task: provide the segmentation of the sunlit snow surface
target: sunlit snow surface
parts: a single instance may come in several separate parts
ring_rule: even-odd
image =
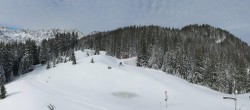
[[[101,51],[101,55],[93,55],[94,51],[86,50],[84,52],[80,51],[76,51],[77,65],[72,65],[72,62],[69,62],[56,65],[56,67],[46,70],[46,66],[42,66],[38,65],[33,72],[27,74],[22,76],[15,81],[6,85],[8,94],[6,99],[0,101],[0,110],[48,110],[47,105],[51,104],[55,106],[55,110],[234,110],[234,100],[226,100],[221,97],[225,96],[234,97],[233,95],[229,95],[217,92],[205,87],[191,84],[181,79],[157,70],[136,67],[135,64],[136,58],[124,59],[116,59],[116,58],[104,55],[106,53]],[[238,107],[242,110],[250,110],[250,101],[249,94],[244,94],[242,95],[238,95]],[[168,93],[168,97],[167,106],[164,100],[166,89]],[[95,63],[89,63],[93,57]],[[119,62],[123,62],[123,66],[119,66]],[[91,56],[86,56],[88,51]],[[113,67],[108,70],[108,66]]]

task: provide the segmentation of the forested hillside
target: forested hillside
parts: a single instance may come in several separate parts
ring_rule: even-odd
[[[215,90],[227,93],[232,93],[235,89],[242,93],[250,92],[250,76],[249,72],[250,54],[250,50],[248,44],[247,44],[228,32],[224,30],[207,25],[189,25],[181,29],[167,28],[156,26],[133,26],[121,28],[106,32],[98,32],[78,39],[78,33],[56,33],[55,38],[45,39],[41,42],[41,45],[37,45],[35,41],[29,39],[24,43],[10,42],[12,43],[0,43],[0,83],[5,83],[13,80],[14,78],[26,73],[32,71],[35,64],[40,64],[47,65],[47,69],[57,66],[55,64],[66,62],[70,60],[75,60],[73,51],[80,49],[95,49],[97,55],[100,49],[106,51],[109,55],[121,58],[137,57],[137,66],[147,67],[161,70],[167,73],[183,78],[192,83],[203,85],[211,88]]]
[[[66,62],[70,60],[68,57],[72,55],[74,48],[77,43],[78,39],[78,34],[74,32],[70,33],[56,33],[55,38],[47,39],[42,40],[41,45],[37,45],[37,43],[33,40],[28,39],[25,43],[12,42],[8,43],[1,42],[0,45],[0,84],[12,81],[13,79],[33,70],[34,69],[34,65],[38,64],[47,65],[47,70],[51,67],[55,67],[57,65],[55,64]]]
[[[142,66],[161,70],[169,74],[175,75],[187,80],[192,83],[203,85],[222,92],[231,93],[235,90],[237,90],[241,93],[250,92],[250,76],[249,72],[250,54],[250,50],[248,45],[227,31],[207,25],[189,25],[181,29],[167,28],[156,26],[133,26],[121,28],[106,32],[101,32],[84,37],[80,39],[78,46],[82,48],[87,48],[107,51],[109,55],[121,58],[137,57],[137,66]]]

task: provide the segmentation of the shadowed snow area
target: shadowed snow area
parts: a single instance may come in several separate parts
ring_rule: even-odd
[[[46,66],[37,65],[34,71],[22,76],[15,81],[6,85],[7,91],[7,98],[3,100],[0,100],[0,110],[48,110],[47,105],[52,104],[56,109],[54,110],[165,110],[163,109],[172,110],[234,110],[234,100],[227,100],[223,99],[224,96],[233,97],[236,96],[217,92],[202,86],[191,84],[184,80],[157,70],[136,67],[136,58],[122,59],[117,59],[113,57],[105,55],[105,52],[101,52],[101,55],[93,55],[94,51],[93,50],[75,51],[77,61],[77,65],[72,65],[72,62],[57,64],[56,67],[46,70]],[[238,108],[242,110],[250,110],[250,101],[249,94],[237,95],[238,101]],[[168,102],[165,101],[165,93],[166,89],[168,93]],[[119,66],[119,62],[123,62],[123,66]],[[90,63],[92,58],[94,59],[94,63]],[[108,70],[108,66],[113,67]],[[88,52],[90,56],[86,56]]]

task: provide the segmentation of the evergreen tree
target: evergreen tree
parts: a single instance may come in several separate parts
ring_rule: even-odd
[[[144,67],[148,66],[148,59],[149,59],[147,51],[146,42],[145,40],[142,40],[141,45],[141,47],[138,54],[137,59],[137,66],[144,66]]]
[[[47,40],[43,40],[40,47],[39,58],[40,62],[42,65],[46,64],[48,55],[48,52],[46,47],[47,43]]]
[[[4,70],[1,64],[0,65],[0,84],[2,84],[6,83],[6,80]]]
[[[1,88],[0,93],[0,99],[2,99],[6,98],[6,92],[7,94],[4,84],[0,84],[0,90]]]
[[[220,68],[219,60],[218,56],[212,56],[211,54],[211,57],[213,57],[210,62],[210,65],[208,67],[207,72],[204,76],[205,83],[210,87],[213,89],[218,90],[219,90],[217,87],[218,82],[219,84],[217,77],[220,75],[217,73],[221,73],[220,72],[219,66]]]
[[[22,58],[20,63],[19,68],[18,74],[20,75],[24,74],[33,70],[33,62],[30,58],[29,60],[30,56],[28,55],[24,55],[26,56],[22,56],[24,57]]]
[[[204,66],[204,57],[203,55],[204,53],[201,48],[197,48],[196,51],[196,53],[194,57],[195,58],[194,67],[195,65],[194,69],[194,73],[193,82],[197,84],[201,84],[203,82],[204,76],[205,67]]]
[[[76,53],[72,52],[71,59],[73,65],[77,64],[76,61],[75,54]]]
[[[5,46],[3,53],[2,61],[2,65],[4,69],[6,80],[6,82],[8,82],[14,79],[13,71],[14,61],[15,57],[14,59],[14,51],[13,53],[12,48],[10,44],[9,44]]]
[[[56,62],[57,64],[56,58],[53,58],[53,68],[56,67]]]
[[[23,55],[19,64],[18,75],[20,75],[24,74],[33,70],[33,65],[37,63],[39,62],[35,62],[35,59],[37,55],[36,51],[37,52],[35,44],[35,42],[30,40],[31,39],[28,39],[25,44],[24,55]]]

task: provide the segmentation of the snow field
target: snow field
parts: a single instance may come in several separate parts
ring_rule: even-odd
[[[105,55],[105,52],[100,52],[100,55],[93,55],[94,51],[85,49],[84,51],[75,51],[77,61],[77,65],[72,65],[72,62],[57,64],[55,68],[48,69],[47,71],[45,66],[37,65],[35,70],[25,75],[13,82],[6,85],[8,96],[5,100],[0,100],[0,110],[48,110],[47,105],[51,104],[55,106],[55,110],[136,110],[204,110],[234,110],[234,100],[226,100],[221,97],[226,96],[234,97],[233,95],[229,95],[217,92],[202,86],[191,84],[184,80],[157,70],[135,67],[136,58],[124,59],[118,59]],[[242,110],[250,110],[250,98],[248,98],[249,94],[238,95],[238,107]],[[167,108],[164,99],[166,89],[169,97],[167,104]],[[95,63],[89,63],[93,57]],[[123,66],[119,66],[119,62],[123,62]],[[91,55],[87,57],[87,51]],[[108,69],[109,65],[113,69]]]

